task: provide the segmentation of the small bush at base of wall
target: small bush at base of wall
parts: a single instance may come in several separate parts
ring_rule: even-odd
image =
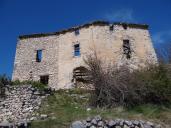
[[[33,85],[31,86],[39,90],[40,91],[44,91],[48,86],[39,82],[40,81],[22,81],[22,82],[18,80],[14,81],[12,81],[12,85],[14,86],[25,85],[23,84],[28,84]]]
[[[5,97],[5,86],[11,84],[11,81],[9,77],[8,77],[4,74],[5,75],[0,75],[0,98]]]

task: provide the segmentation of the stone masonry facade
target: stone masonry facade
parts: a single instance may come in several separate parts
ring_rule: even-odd
[[[14,80],[18,80],[22,81],[27,80],[32,80],[37,81],[41,80],[41,76],[48,76],[48,85],[54,89],[67,88],[71,88],[73,85],[73,70],[78,67],[86,67],[84,60],[85,57],[90,54],[94,51],[96,51],[97,55],[106,62],[109,61],[121,65],[126,63],[131,68],[138,68],[144,66],[148,63],[157,63],[157,59],[155,51],[153,47],[151,39],[148,28],[148,25],[140,24],[116,23],[111,23],[104,21],[96,21],[91,23],[90,23],[57,32],[51,33],[47,33],[27,35],[19,36],[18,42],[17,44],[16,53],[12,78]],[[41,50],[41,62],[37,62],[37,54],[38,50]]]

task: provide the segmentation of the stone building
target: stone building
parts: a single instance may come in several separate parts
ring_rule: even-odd
[[[148,29],[148,25],[141,24],[119,23],[111,23],[104,21],[96,21],[94,22],[71,28],[57,32],[51,33],[42,33],[38,34],[26,35],[19,36],[18,42],[17,44],[16,53],[12,78],[14,80],[22,80],[20,81],[29,80],[40,81],[44,83],[48,83],[49,86],[56,89],[63,88],[69,88],[73,86],[73,74],[75,70],[81,68],[86,67],[84,60],[84,58],[94,50],[95,50],[100,57],[106,61],[110,60],[112,62],[119,64],[127,63],[131,68],[138,68],[139,66],[143,66],[147,63],[156,63],[157,59],[156,54],[153,47],[150,35]]]

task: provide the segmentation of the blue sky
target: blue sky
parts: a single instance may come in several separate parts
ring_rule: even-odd
[[[18,35],[37,33],[44,32],[51,32],[58,31],[62,29],[71,27],[77,25],[83,24],[91,21],[98,20],[106,20],[114,22],[120,21],[138,23],[144,23],[150,25],[150,32],[152,36],[153,42],[155,46],[161,46],[170,41],[171,41],[171,0],[0,0],[0,63],[0,74],[6,73],[10,77],[12,73],[16,44]]]

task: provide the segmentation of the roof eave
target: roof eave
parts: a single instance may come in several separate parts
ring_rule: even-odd
[[[19,39],[33,38],[42,37],[55,35],[64,34],[68,32],[72,32],[78,29],[85,28],[89,27],[93,25],[104,26],[113,24],[114,25],[126,25],[127,27],[134,28],[144,29],[148,29],[149,26],[146,24],[135,24],[131,23],[117,22],[112,23],[105,21],[95,21],[90,23],[89,23],[74,27],[67,29],[62,30],[57,32],[45,33],[33,34],[27,35],[23,35],[19,36]]]

